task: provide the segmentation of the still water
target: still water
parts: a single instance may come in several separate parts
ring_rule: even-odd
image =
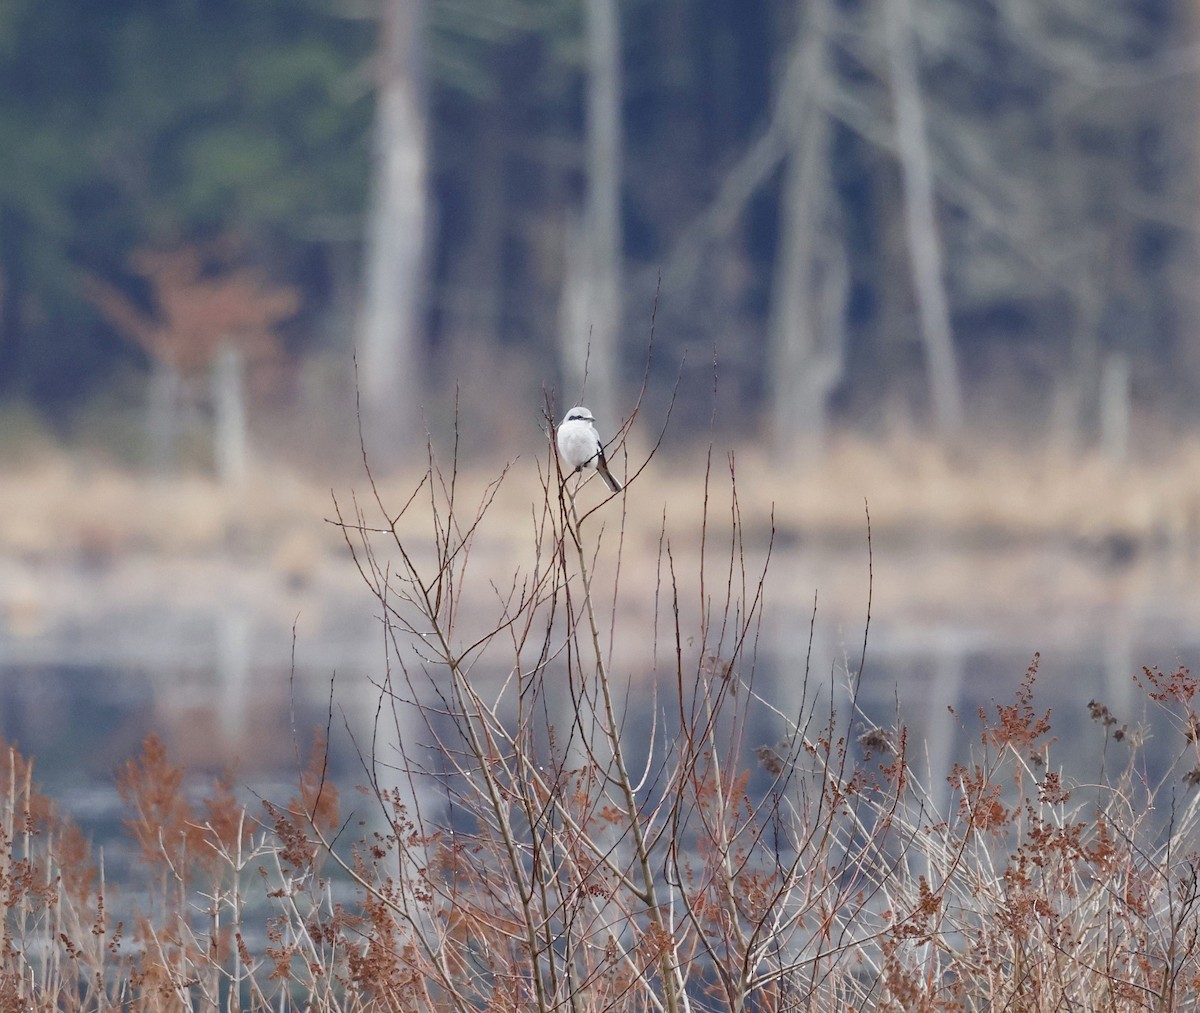
[[[229,772],[240,795],[258,812],[257,797],[283,802],[292,795],[316,731],[330,728],[330,778],[344,790],[365,782],[360,752],[371,740],[386,661],[383,638],[370,595],[352,583],[314,600],[241,582],[218,594],[179,595],[190,584],[174,580],[171,593],[150,594],[133,606],[108,597],[101,586],[76,594],[77,607],[47,612],[35,630],[11,624],[0,638],[0,737],[35,759],[35,781],[103,848],[110,867],[130,858],[114,776],[152,731],[164,739],[172,760],[190,772],[187,790],[201,798],[216,776]],[[1184,620],[1128,600],[1080,611],[1070,622],[1047,623],[1044,611],[998,623],[979,620],[995,611],[962,609],[893,618],[877,598],[857,700],[855,728],[902,723],[909,727],[910,761],[936,785],[979,744],[978,708],[1010,703],[1035,652],[1041,655],[1035,710],[1052,709],[1055,761],[1083,781],[1097,774],[1104,733],[1089,717],[1088,702],[1097,698],[1132,727],[1142,722],[1163,740],[1158,765],[1165,770],[1179,750],[1149,716],[1133,677],[1145,663],[1169,670],[1200,656],[1200,637]],[[816,613],[806,595],[768,597],[753,656],[741,657],[737,670],[763,702],[749,707],[745,763],[754,767],[753,746],[776,741],[788,731],[778,713],[799,714],[807,697],[849,713],[849,673],[858,673],[863,644],[865,607]],[[671,657],[641,659],[625,645],[613,670],[628,681],[627,729],[634,750],[651,741],[655,716],[667,715],[671,682],[655,687],[653,672],[670,668]],[[500,686],[506,670],[479,665],[480,686]],[[698,665],[703,650],[689,641],[685,664]],[[804,563],[785,559],[775,564],[785,575]],[[889,589],[885,562],[876,591]]]

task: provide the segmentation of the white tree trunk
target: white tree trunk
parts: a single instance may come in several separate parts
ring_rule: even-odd
[[[1131,365],[1129,355],[1123,352],[1110,352],[1103,361],[1100,383],[1100,431],[1102,452],[1114,463],[1124,463],[1128,460],[1131,423]]]
[[[830,173],[830,123],[821,101],[825,78],[829,7],[821,0],[805,5],[789,65],[802,68],[799,81],[789,72],[780,87],[792,90],[778,104],[781,115],[786,115],[787,156],[781,200],[779,253],[776,260],[769,321],[769,418],[771,445],[775,456],[798,462],[818,459],[826,444],[828,397],[843,375],[845,338],[844,311],[849,279],[845,250],[834,208],[836,204]]]
[[[620,197],[622,169],[621,120],[621,57],[617,0],[584,0],[587,55],[586,194],[579,249],[571,250],[577,241],[569,225],[565,239],[576,277],[565,271],[563,320],[570,330],[563,330],[566,401],[585,400],[603,425],[613,427],[617,421],[617,387],[620,360],[619,337],[623,319],[620,293],[622,236]]]
[[[594,375],[590,369],[590,325],[594,311],[594,272],[591,262],[591,251],[582,217],[569,209],[564,222],[562,280],[559,301],[559,326],[562,344],[561,355],[566,389],[563,394],[565,403],[559,407],[565,409],[580,401],[589,400],[593,385],[585,382]],[[601,406],[597,402],[592,406],[593,414],[603,418]]]
[[[366,226],[365,285],[359,343],[359,380],[369,452],[387,460],[421,444],[421,335],[426,257],[427,114],[421,58],[424,28],[422,0],[384,0],[381,16],[372,190]]]
[[[941,244],[936,222],[933,177],[913,34],[914,14],[911,0],[884,0],[890,67],[894,125],[903,186],[909,259],[921,332],[929,374],[930,390],[938,431],[946,439],[960,432],[964,414],[961,388],[944,282]]]
[[[220,346],[214,360],[212,370],[212,395],[214,418],[213,446],[214,452],[214,468],[219,481],[228,488],[236,487],[244,481],[247,469],[247,430],[244,375],[244,352],[229,343]]]
[[[183,381],[178,369],[158,358],[153,358],[147,391],[146,420],[150,466],[153,471],[162,473],[174,470],[178,463],[179,442],[182,426],[182,411]]]

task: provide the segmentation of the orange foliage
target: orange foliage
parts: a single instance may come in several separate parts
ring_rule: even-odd
[[[295,313],[300,303],[296,289],[272,284],[260,269],[233,266],[237,251],[235,242],[228,240],[206,246],[183,246],[169,250],[143,249],[131,257],[133,269],[149,282],[154,295],[155,311],[147,311],[112,286],[93,277],[87,284],[87,295],[124,337],[142,347],[152,358],[187,374],[208,366],[222,343],[236,346],[250,359],[271,359],[280,354],[275,329]]]

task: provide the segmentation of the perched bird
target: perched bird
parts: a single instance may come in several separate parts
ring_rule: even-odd
[[[557,430],[557,444],[560,456],[573,472],[578,472],[585,468],[594,468],[613,493],[621,492],[622,486],[608,469],[603,447],[594,424],[594,418],[590,410],[582,406],[577,406],[570,409]]]

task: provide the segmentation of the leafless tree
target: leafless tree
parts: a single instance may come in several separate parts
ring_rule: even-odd
[[[959,432],[963,419],[963,401],[945,284],[941,237],[937,225],[933,165],[925,123],[926,117],[913,30],[913,0],[885,0],[883,7],[886,27],[895,136],[902,177],[909,264],[928,369],[930,394],[938,430],[945,437]]]
[[[617,388],[620,360],[622,241],[621,202],[622,156],[621,129],[621,46],[619,12],[616,0],[586,0],[584,5],[587,78],[586,87],[585,199],[581,221],[568,223],[565,231],[566,257],[562,314],[564,367],[569,400],[585,399],[600,418],[618,418]]]
[[[780,215],[780,243],[776,260],[769,319],[769,402],[770,432],[774,453],[787,458],[812,460],[820,455],[825,443],[829,395],[844,374],[845,304],[848,286],[848,266],[832,180],[831,122],[822,96],[832,87],[828,65],[831,8],[827,0],[817,0],[800,6],[800,25],[780,90],[780,112],[784,119],[787,147]]]
[[[426,256],[427,111],[422,53],[424,42],[423,0],[384,0],[380,12],[373,170],[366,230],[363,301],[359,340],[359,373],[369,445],[380,461],[420,446],[423,299]]]

